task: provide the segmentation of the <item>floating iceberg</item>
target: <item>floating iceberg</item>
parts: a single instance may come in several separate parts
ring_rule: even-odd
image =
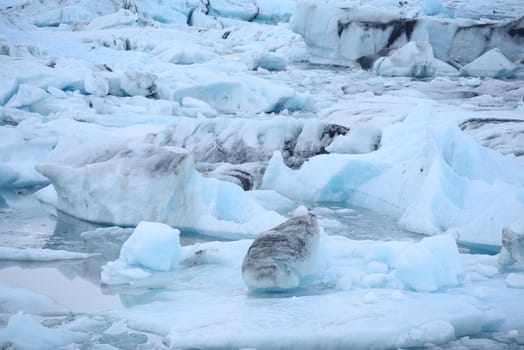
[[[120,253],[120,259],[128,265],[133,266],[138,266],[153,270],[164,271],[169,271],[175,268],[178,263],[180,252],[179,231],[164,224],[142,221],[137,226],[131,235],[122,246]]]
[[[290,23],[291,29],[304,37],[312,62],[345,65],[354,65],[358,63],[362,68],[370,68],[376,59],[387,54],[392,50],[399,49],[409,41],[429,42],[436,58],[445,62],[453,62],[463,65],[471,62],[490,49],[497,48],[511,60],[518,60],[522,52],[521,48],[524,44],[524,37],[521,33],[524,18],[504,23],[462,21],[446,18],[431,17],[413,18],[405,15],[399,10],[366,6],[358,7],[343,7],[336,4],[321,4],[310,2],[299,2]],[[426,1],[426,9],[433,14],[443,12],[437,1]]]
[[[454,125],[437,125],[431,116],[431,109],[418,107],[403,121],[383,129],[380,149],[373,153],[362,155],[320,155],[309,160],[298,170],[291,170],[283,164],[281,155],[277,152],[272,158],[264,175],[262,188],[275,190],[286,196],[308,202],[328,202],[354,205],[397,215],[402,226],[412,231],[433,234],[446,232],[453,233],[461,241],[500,246],[500,233],[505,226],[521,217],[524,212],[523,192],[524,174],[520,165],[512,160],[481,146],[465,135]]]
[[[109,143],[101,143],[98,149],[81,147],[68,153],[65,149],[55,149],[58,158],[52,162],[39,165],[37,169],[51,181],[57,192],[57,209],[76,217],[88,221],[126,226],[133,226],[144,220],[160,222],[178,227],[199,229],[211,233],[233,236],[246,234],[253,235],[283,221],[283,217],[272,211],[266,211],[250,196],[239,187],[233,184],[203,177],[194,169],[192,159],[188,153],[180,149],[122,142],[116,140]]]
[[[128,279],[138,279],[151,276],[150,271],[154,271],[167,272],[175,270],[180,260],[180,250],[179,231],[161,223],[141,221],[137,226],[130,237],[125,241],[121,248],[119,259],[108,263],[103,267],[101,281],[105,284],[121,284],[126,283]]]
[[[368,255],[368,259],[370,263],[377,262],[386,264],[388,271],[392,271],[389,276],[386,272],[382,279],[392,285],[399,285],[417,291],[423,292],[436,291],[444,287],[449,287],[458,285],[463,275],[463,271],[455,239],[449,235],[442,235],[423,239],[420,243],[413,243],[395,242],[378,244],[372,247]],[[373,279],[376,280],[377,276],[376,274]]]
[[[294,217],[268,231],[261,233],[250,246],[244,258],[242,266],[242,276],[249,289],[261,291],[279,291],[293,289],[303,285],[305,279],[318,274],[318,268],[320,232],[314,214]]]

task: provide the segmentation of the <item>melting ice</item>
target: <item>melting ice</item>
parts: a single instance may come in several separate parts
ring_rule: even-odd
[[[524,347],[524,87],[524,7],[520,0],[463,2],[452,0],[415,0],[287,1],[266,0],[116,1],[53,0],[42,2],[0,1],[0,348],[32,349],[111,348],[137,349],[242,348],[274,349],[517,348]]]

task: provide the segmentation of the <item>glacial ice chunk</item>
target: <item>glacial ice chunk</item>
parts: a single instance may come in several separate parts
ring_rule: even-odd
[[[376,150],[380,147],[381,130],[375,127],[369,126],[357,126],[351,127],[350,131],[344,135],[339,135],[335,137],[332,143],[325,148],[329,153],[350,154],[359,154],[368,153]]]
[[[4,345],[10,343],[14,345],[14,348],[19,349],[35,350],[40,349],[55,349],[61,346],[73,343],[79,336],[72,332],[64,330],[46,328],[29,315],[20,312],[14,315],[10,318],[6,328],[0,330],[0,344]],[[8,344],[6,348],[10,348]]]
[[[390,125],[382,130],[381,148],[366,155],[340,154],[323,154],[312,158],[295,171],[284,165],[281,153],[275,152],[264,175],[261,188],[275,190],[290,198],[311,202],[329,202],[354,205],[397,215],[402,226],[411,231],[429,234],[454,233],[459,241],[495,245],[500,245],[500,232],[509,223],[521,218],[524,210],[523,194],[524,174],[520,165],[513,160],[480,145],[466,135],[455,125],[435,123],[431,110],[425,107],[413,110],[402,122]]]
[[[151,277],[153,272],[170,272],[176,269],[180,259],[181,251],[179,236],[180,231],[162,223],[142,221],[137,226],[131,235],[124,243],[121,248],[119,257],[117,260],[109,262],[104,266],[101,275],[101,283],[110,285],[131,283],[133,281],[137,281]]]
[[[169,271],[175,269],[178,263],[180,252],[179,231],[161,223],[142,221],[137,226],[130,237],[123,243],[120,253],[120,259],[130,266],[138,266],[157,271]]]
[[[432,77],[436,71],[436,64],[431,45],[426,42],[421,42],[419,43],[411,41],[387,57],[383,57],[377,60],[374,65],[374,69],[379,75],[388,76],[404,76],[422,78]]]
[[[254,20],[258,13],[258,7],[256,1],[252,0],[221,0],[209,2],[208,7],[208,15],[220,17],[233,18],[242,20],[246,21],[250,21]]]
[[[451,235],[440,235],[426,238],[418,243],[394,242],[381,243],[376,245],[371,248],[367,258],[369,262],[377,262],[386,264],[392,272],[393,276],[402,282],[405,287],[417,291],[426,291],[424,292],[436,291],[443,287],[449,287],[458,285],[463,274],[463,271],[458,250],[455,240]]]
[[[54,261],[61,260],[84,259],[88,258],[93,255],[93,254],[50,249],[26,248],[4,247],[0,247],[0,260],[23,261]]]
[[[511,78],[516,68],[516,66],[506,58],[499,48],[495,48],[490,50],[479,57],[472,62],[461,68],[460,73],[466,76],[486,77],[495,78]]]
[[[273,52],[255,52],[249,54],[245,59],[246,64],[250,70],[256,70],[257,68],[261,68],[270,71],[277,71],[286,70],[288,62],[287,58],[281,55],[277,54]]]
[[[81,145],[66,150],[63,146],[58,145],[53,152],[52,162],[38,165],[37,169],[51,181],[57,191],[57,208],[62,211],[78,218],[94,222],[126,226],[136,226],[141,220],[165,223],[174,227],[192,228],[219,235],[238,236],[253,235],[282,222],[284,218],[275,212],[266,210],[252,197],[236,185],[203,176],[195,170],[191,156],[183,150],[172,147],[159,147],[148,144],[136,143],[129,143],[113,140],[106,142],[100,141],[98,149],[90,145],[89,149]]]
[[[246,284],[251,290],[274,291],[288,290],[302,286],[306,277],[317,274],[316,267],[318,256],[320,234],[318,224],[313,214],[294,217],[268,231],[261,233],[252,243],[244,258],[242,266],[242,275]]]
[[[263,112],[267,113],[276,112],[286,108],[286,103],[292,100],[298,95],[293,89],[285,86],[278,85],[255,76],[243,75],[240,76],[219,74],[203,70],[200,70],[192,75],[192,81],[176,86],[172,95],[172,99],[179,102],[185,97],[191,97],[204,101],[221,113],[231,114],[240,113],[259,113]]]
[[[512,21],[487,23],[470,21],[458,21],[452,18],[430,17],[415,18],[398,8],[387,8],[366,6],[352,7],[339,2],[323,3],[303,1],[298,3],[290,24],[291,29],[303,37],[312,62],[324,64],[354,65],[358,62],[362,68],[369,69],[377,58],[383,56],[392,50],[400,48],[410,41],[429,41],[436,58],[446,62],[453,61],[463,65],[473,61],[483,53],[497,47],[511,60],[518,60],[522,53],[523,37],[518,34],[522,27],[523,17]],[[426,0],[426,10],[432,14],[452,15],[452,9],[445,8],[436,0]]]
[[[432,15],[442,14],[446,12],[446,7],[442,4],[440,0],[424,0],[423,5],[424,13],[427,15],[434,16]]]
[[[524,220],[518,220],[508,227],[505,227],[502,231],[502,250],[499,257],[499,265],[506,266],[515,263],[520,264],[520,268],[524,268]]]

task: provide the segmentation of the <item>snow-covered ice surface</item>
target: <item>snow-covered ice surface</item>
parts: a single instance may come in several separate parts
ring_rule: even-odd
[[[0,0],[0,349],[206,349],[377,349],[402,348],[469,349],[524,349],[524,225],[524,5],[521,0],[397,0],[303,1],[257,0],[168,1]]]

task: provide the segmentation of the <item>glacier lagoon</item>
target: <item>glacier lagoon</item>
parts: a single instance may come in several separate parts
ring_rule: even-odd
[[[69,1],[27,4],[14,0],[1,3],[0,170],[0,345],[24,349],[66,348],[282,348],[522,348],[524,344],[524,278],[520,261],[524,191],[523,152],[524,146],[522,20],[523,9],[519,1],[465,3],[458,1],[356,1],[325,4],[265,1],[108,2]],[[241,278],[241,263],[255,236],[307,211],[315,215],[320,231],[319,253],[303,286],[269,294],[250,290]],[[147,233],[137,234],[134,227],[144,221],[154,222]],[[365,40],[358,36],[363,25],[373,29]],[[160,221],[180,231],[180,236],[160,225]],[[510,241],[501,250],[503,230]],[[465,53],[463,42],[476,43]],[[351,47],[362,57],[347,55]],[[449,44],[449,56],[441,54]]]

